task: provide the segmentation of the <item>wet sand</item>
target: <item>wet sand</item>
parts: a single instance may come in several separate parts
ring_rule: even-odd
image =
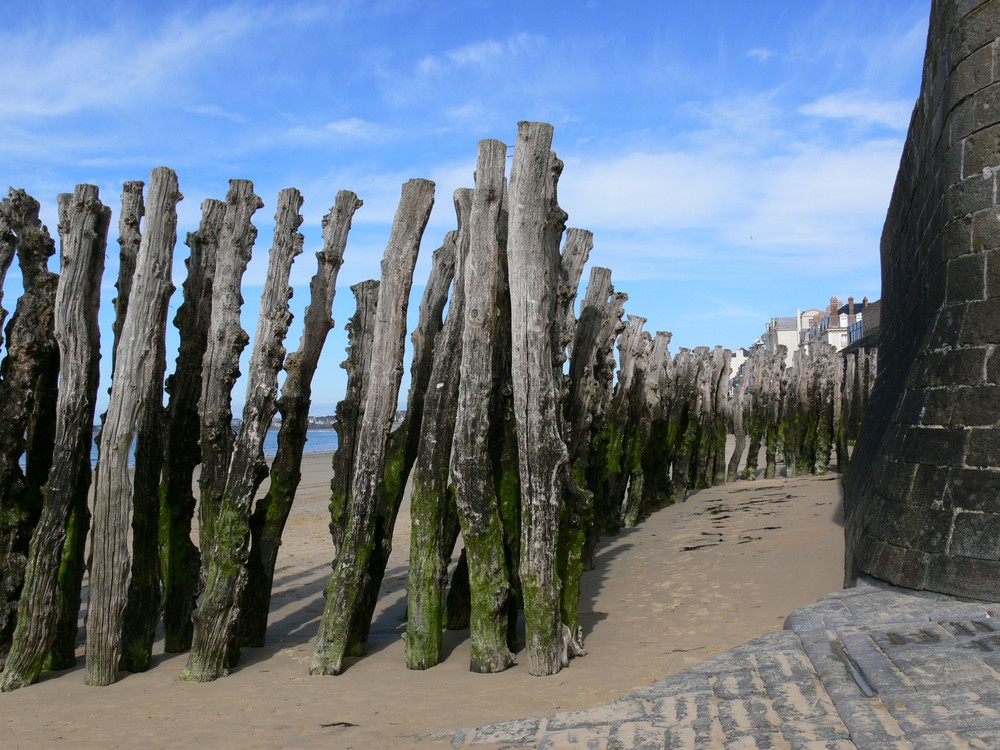
[[[844,572],[839,475],[739,482],[690,494],[686,502],[662,510],[638,527],[601,541],[595,570],[584,574],[580,617],[589,653],[553,677],[530,677],[522,653],[513,669],[494,675],[470,674],[468,630],[445,633],[446,662],[423,672],[408,671],[403,664],[406,569],[409,541],[408,510],[404,503],[366,657],[348,660],[349,668],[339,677],[311,677],[307,672],[332,556],[327,527],[329,454],[307,455],[301,485],[278,560],[267,647],[243,650],[241,662],[229,677],[205,685],[180,682],[185,654],[164,655],[159,642],[151,671],[124,675],[106,689],[83,686],[82,652],[77,669],[47,675],[35,686],[0,696],[0,747],[153,748],[383,748],[412,746],[417,735],[511,718],[535,716],[607,702],[780,626],[789,612],[841,587]]]

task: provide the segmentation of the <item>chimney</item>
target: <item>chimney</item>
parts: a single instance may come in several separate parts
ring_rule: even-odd
[[[839,300],[836,296],[832,296],[830,299],[829,313],[831,317],[836,317],[840,306]]]

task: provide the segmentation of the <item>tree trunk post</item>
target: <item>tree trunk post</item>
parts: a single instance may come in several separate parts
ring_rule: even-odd
[[[167,407],[165,455],[162,474],[159,547],[163,592],[164,650],[169,654],[190,649],[193,630],[192,616],[198,594],[200,562],[199,550],[191,540],[191,529],[196,503],[192,490],[194,469],[201,460],[198,407],[202,388],[202,366],[208,339],[208,330],[212,312],[212,289],[220,237],[227,204],[212,198],[202,202],[202,217],[198,231],[188,234],[186,242],[191,251],[185,262],[188,272],[183,287],[183,301],[174,319],[180,340],[174,373],[166,379],[166,388],[169,398]]]
[[[141,401],[139,396],[149,391],[144,378],[156,376],[152,364],[165,331],[157,323],[163,304],[161,300],[172,292],[171,276],[173,251],[176,240],[176,204],[182,199],[173,170],[161,167],[153,170],[151,175],[146,225],[138,255],[129,313],[124,322],[116,355],[117,370],[102,434],[96,480],[87,640],[86,684],[100,686],[114,682],[118,670],[129,567],[128,530],[132,513],[133,484],[128,471],[128,460]]]
[[[241,425],[225,472],[210,498],[202,497],[217,514],[212,526],[212,535],[201,548],[203,589],[194,616],[194,632],[191,653],[180,679],[201,682],[210,681],[226,675],[239,657],[239,634],[236,628],[247,575],[247,561],[250,531],[249,520],[253,499],[268,470],[263,453],[263,443],[277,408],[277,378],[285,357],[284,341],[291,319],[288,304],[292,291],[288,284],[292,263],[302,251],[304,238],[298,229],[303,220],[299,212],[303,199],[298,190],[290,188],[279,192],[274,234],[248,372],[245,403]]]
[[[353,627],[359,612],[365,605],[365,579],[372,553],[379,504],[383,497],[387,438],[397,406],[398,392],[402,374],[407,302],[420,241],[433,205],[434,183],[426,180],[412,180],[405,183],[382,266],[367,395],[358,438],[345,534],[327,589],[327,598],[318,633],[310,670],[311,674],[339,674],[343,668],[343,660],[351,645]]]
[[[337,277],[341,266],[354,213],[362,206],[362,201],[351,191],[338,192],[334,206],[323,220],[324,244],[323,251],[317,254],[317,270],[310,284],[311,300],[305,311],[303,331],[299,347],[285,362],[286,377],[277,406],[282,418],[277,440],[278,446],[270,471],[270,487],[266,495],[257,502],[250,520],[251,546],[248,561],[248,578],[241,607],[239,629],[242,645],[263,647],[265,636],[275,566],[283,530],[293,503],[301,474],[301,462],[307,434],[312,381],[327,334],[334,324],[331,314]]]
[[[40,458],[31,451],[37,429],[43,429],[37,418],[42,401],[55,398],[55,378],[49,373],[58,367],[57,351],[53,331],[54,306],[58,277],[47,269],[48,260],[55,251],[55,244],[38,217],[39,203],[22,190],[11,189],[9,197],[0,204],[0,214],[4,215],[8,233],[13,232],[24,292],[7,327],[7,355],[0,364],[0,472],[0,665],[10,647],[24,578],[32,533],[41,512],[40,475],[51,461],[51,442],[44,466],[35,466]],[[19,466],[22,455],[26,460],[25,470]]]
[[[348,359],[340,365],[347,371],[347,383],[345,397],[336,405],[335,424],[338,440],[337,448],[332,457],[332,468],[330,514],[330,530],[333,543],[333,559],[336,560],[344,538],[359,432],[364,411],[375,326],[380,282],[376,280],[368,280],[350,287],[356,299],[356,310],[346,326],[349,338]]]
[[[13,642],[0,681],[0,690],[8,691],[36,682],[56,635],[61,611],[72,611],[74,644],[82,575],[82,543],[77,559],[67,559],[67,529],[75,512],[87,519],[87,498],[91,476],[90,457],[96,396],[98,386],[100,286],[111,210],[100,203],[96,186],[79,185],[72,196],[60,195],[61,280],[56,293],[54,320],[55,335],[60,351],[60,386],[57,403],[56,450],[53,467],[43,491],[43,511],[32,538]]]
[[[522,121],[519,125],[511,174],[508,243],[508,264],[510,275],[512,331],[512,375],[523,508],[520,573],[524,599],[529,673],[536,675],[555,674],[567,665],[570,634],[564,632],[561,608],[562,583],[559,579],[556,560],[560,515],[568,469],[568,453],[559,431],[559,401],[560,383],[556,382],[553,360],[557,335],[553,328],[558,279],[554,277],[559,257],[553,257],[551,202],[555,194],[554,157],[551,153],[552,125]]]

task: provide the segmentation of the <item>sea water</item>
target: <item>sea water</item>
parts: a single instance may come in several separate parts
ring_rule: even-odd
[[[307,434],[307,441],[304,448],[305,454],[332,452],[337,448],[337,435],[335,430],[331,428],[321,428],[319,429],[308,429]],[[269,429],[266,435],[263,447],[265,457],[270,458],[276,454],[278,429]],[[96,443],[92,446],[91,455],[91,461],[92,467],[96,466],[98,455]],[[134,443],[133,445],[133,455],[130,456],[129,465],[134,465]]]

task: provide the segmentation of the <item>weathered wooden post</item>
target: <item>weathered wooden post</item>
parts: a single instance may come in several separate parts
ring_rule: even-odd
[[[151,662],[153,644],[162,604],[162,588],[158,549],[159,527],[160,485],[164,446],[163,432],[164,426],[163,393],[166,364],[165,335],[156,335],[151,342],[152,354],[140,397],[136,427],[135,465],[133,477],[132,550],[131,573],[123,622],[121,669],[134,672],[147,670]],[[137,249],[141,244],[136,213],[140,215],[143,207],[139,190],[138,212],[127,211],[123,192],[123,210],[120,224],[122,236],[119,241],[123,249],[128,244]],[[172,284],[157,300],[160,306],[155,312],[153,322],[157,331],[165,330],[169,299],[174,288]],[[120,292],[118,298],[125,298],[127,307],[128,295]],[[137,260],[138,252],[131,256]]]
[[[380,282],[376,280],[368,280],[350,287],[356,299],[356,310],[346,326],[350,343],[347,349],[348,359],[340,365],[347,371],[347,381],[345,397],[336,405],[335,422],[338,444],[332,458],[331,500],[330,505],[330,530],[333,542],[334,562],[339,554],[347,523],[347,517],[359,432],[364,411],[371,356],[371,345],[373,340]]]
[[[553,327],[558,280],[555,276],[558,258],[553,256],[551,203],[555,196],[555,157],[550,153],[553,127],[544,123],[520,122],[510,180],[508,248],[511,293],[513,394],[517,427],[522,500],[521,581],[523,586],[529,673],[536,675],[554,674],[567,665],[570,636],[562,622],[561,588],[556,561],[560,516],[568,469],[568,453],[559,431],[559,395],[561,384],[556,380],[553,359],[557,334]]]
[[[378,504],[374,543],[370,560],[363,606],[356,619],[354,641],[366,642],[392,545],[392,534],[407,482],[418,455],[421,442],[425,440],[423,417],[426,402],[431,398],[429,390],[434,368],[451,366],[438,362],[437,346],[440,342],[442,329],[442,312],[448,300],[448,290],[455,275],[462,242],[467,247],[467,221],[471,203],[471,190],[459,189],[454,196],[460,231],[448,232],[443,246],[433,254],[431,272],[421,301],[417,326],[411,338],[414,350],[406,413],[401,424],[390,434],[386,451],[385,492]],[[437,408],[449,413],[454,409],[453,398],[441,400],[444,394],[436,394]],[[438,465],[439,457],[425,458],[425,469]],[[433,381],[435,390],[442,381],[455,386],[442,372],[441,378]],[[460,358],[460,352],[452,352],[456,369]],[[432,432],[442,429],[442,424],[430,428]],[[446,439],[450,442],[451,434],[448,430]],[[447,455],[442,460],[447,464]]]
[[[41,518],[33,533],[22,594],[18,606],[18,624],[0,682],[0,690],[9,691],[36,682],[56,635],[61,613],[72,610],[74,632],[80,604],[80,582],[83,570],[82,543],[77,557],[67,556],[67,533],[83,536],[86,529],[71,529],[74,522],[85,526],[88,518],[87,499],[91,476],[90,457],[96,396],[98,386],[100,285],[111,210],[100,203],[96,186],[79,185],[73,195],[60,195],[61,280],[56,293],[53,331],[60,349],[60,385],[57,403],[57,425],[53,466],[44,489]],[[63,662],[57,668],[69,666]]]
[[[114,681],[118,670],[129,567],[128,530],[132,513],[133,484],[128,471],[128,462],[142,395],[148,392],[147,378],[156,377],[152,363],[159,346],[158,340],[165,336],[162,299],[172,292],[171,276],[173,251],[176,240],[176,205],[182,197],[173,171],[160,166],[151,172],[146,225],[138,255],[132,294],[116,354],[116,378],[113,382],[107,415],[102,433],[95,489],[90,598],[88,613],[86,683],[90,685],[108,685]]]
[[[454,249],[455,268],[453,289],[446,320],[434,343],[433,367],[425,402],[422,428],[412,479],[410,565],[408,579],[408,611],[405,641],[407,668],[425,669],[441,661],[446,571],[451,549],[445,554],[445,538],[450,517],[448,505],[454,502],[449,490],[449,469],[456,427],[456,414],[459,402],[460,370],[463,359],[463,328],[466,312],[465,268],[470,244],[470,214],[474,201],[471,189],[460,189],[454,193],[459,229],[450,233],[447,241]],[[488,351],[477,352],[483,358],[488,357]]]
[[[7,355],[0,364],[0,473],[0,663],[10,646],[25,569],[31,535],[41,510],[40,484],[51,460],[51,441],[44,458],[36,454],[41,447],[35,433],[49,429],[38,422],[46,407],[39,402],[54,398],[57,353],[53,330],[53,311],[58,277],[47,269],[47,261],[56,248],[47,230],[39,221],[39,203],[22,190],[11,189],[9,197],[0,204],[0,212],[6,225],[7,243],[14,242],[24,289],[8,327]],[[22,456],[27,460],[23,471],[19,464]]]
[[[208,332],[212,311],[212,289],[220,237],[227,204],[214,198],[202,202],[202,217],[198,231],[188,234],[186,242],[191,250],[186,262],[188,274],[183,286],[183,301],[174,319],[180,340],[174,372],[167,378],[165,387],[169,397],[167,408],[165,453],[161,487],[160,532],[160,557],[163,592],[164,650],[169,653],[186,651],[190,648],[193,630],[192,616],[199,588],[200,555],[191,538],[191,529],[196,503],[192,490],[194,469],[201,460],[198,406],[202,388],[202,365],[208,341]]]
[[[284,340],[291,320],[288,303],[292,293],[288,281],[293,261],[302,251],[304,236],[297,231],[303,220],[299,212],[303,199],[298,190],[291,188],[279,192],[274,236],[249,366],[245,402],[240,430],[234,442],[231,457],[208,497],[203,489],[201,501],[217,513],[211,527],[212,534],[201,547],[203,588],[194,617],[194,634],[190,656],[180,678],[204,683],[225,675],[239,657],[239,634],[236,627],[247,576],[246,566],[250,534],[249,519],[254,496],[269,471],[263,453],[263,443],[277,408],[277,377],[285,358]]]
[[[420,241],[432,208],[434,183],[427,180],[411,180],[404,185],[382,267],[367,393],[357,444],[352,484],[348,501],[348,514],[344,537],[327,590],[327,599],[318,634],[310,670],[311,674],[339,674],[349,649],[359,650],[360,644],[350,642],[355,620],[365,604],[365,576],[371,559],[379,503],[382,498],[386,455],[386,440],[396,409],[402,372],[407,302]]]
[[[316,256],[318,266],[310,284],[311,300],[305,311],[303,331],[298,350],[287,357],[284,367],[287,374],[277,406],[282,418],[277,440],[278,448],[270,469],[270,486],[266,495],[257,502],[250,520],[251,544],[247,565],[248,578],[240,611],[239,629],[242,646],[264,646],[274,571],[282,534],[301,476],[300,468],[307,434],[312,381],[327,334],[334,324],[331,315],[337,277],[341,266],[353,215],[363,204],[353,192],[344,190],[338,193],[334,206],[323,220],[324,247]]]
[[[470,243],[464,277],[465,310],[462,331],[462,354],[452,471],[456,501],[464,539],[470,591],[471,671],[483,673],[501,671],[511,666],[509,604],[511,594],[511,574],[504,542],[504,524],[500,512],[492,448],[504,426],[494,412],[497,358],[496,349],[501,340],[498,328],[507,318],[501,312],[501,251],[506,145],[493,139],[479,142],[475,189],[469,221]],[[435,647],[440,652],[440,627]]]

